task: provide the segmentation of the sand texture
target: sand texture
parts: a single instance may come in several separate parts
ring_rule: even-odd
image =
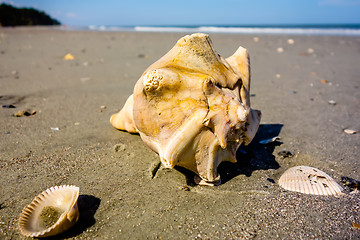
[[[238,164],[224,163],[219,168],[223,183],[216,187],[196,186],[193,181],[193,174],[181,169],[156,168],[160,158],[144,145],[138,135],[115,130],[109,123],[110,116],[119,110],[133,90],[135,83],[145,69],[168,51],[184,33],[89,32],[65,31],[48,28],[0,28],[0,159],[0,239],[25,239],[19,232],[17,223],[20,212],[35,196],[51,186],[68,184],[80,187],[79,209],[81,215],[78,223],[69,231],[55,238],[82,239],[360,239],[360,229],[356,228],[360,222],[360,194],[340,182],[342,176],[360,180],[360,133],[346,134],[345,129],[360,131],[360,37],[210,34],[215,48],[223,57],[230,56],[240,45],[248,49],[251,57],[252,82],[251,89],[251,106],[262,111],[261,127],[251,145],[238,150]],[[284,190],[276,183],[284,170],[297,165],[312,166],[326,172],[345,188],[345,194],[340,196],[314,196]],[[281,142],[263,145],[258,141],[280,135]],[[285,150],[293,152],[293,157],[278,153]],[[64,56],[70,52],[74,60],[65,60]]]

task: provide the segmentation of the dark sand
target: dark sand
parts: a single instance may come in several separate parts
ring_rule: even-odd
[[[360,239],[360,229],[353,227],[353,223],[360,223],[360,194],[346,187],[344,196],[316,196],[286,191],[279,187],[277,182],[282,173],[290,167],[300,165],[314,166],[328,173],[339,183],[342,175],[360,180],[360,134],[346,135],[344,128],[360,131],[360,37],[210,34],[215,48],[224,57],[230,56],[240,44],[250,51],[252,72],[252,107],[262,111],[262,124],[253,143],[239,151],[237,164],[222,164],[219,169],[223,184],[216,187],[194,186],[192,174],[180,169],[160,169],[152,179],[150,170],[158,161],[158,156],[144,145],[139,136],[115,130],[109,123],[110,116],[121,108],[143,71],[172,47],[184,33],[88,32],[63,31],[46,28],[0,28],[0,105],[12,104],[17,108],[0,108],[0,239],[25,239],[19,232],[17,223],[20,212],[40,192],[54,185],[73,184],[80,187],[79,207],[82,213],[78,224],[58,238],[83,239],[316,239]],[[262,138],[281,136],[282,144],[264,146],[257,143]],[[35,108],[37,114],[21,117],[13,117],[14,112]],[[290,150],[297,154],[292,158],[281,158],[277,153],[282,150]],[[67,53],[73,54],[75,60],[63,60]],[[287,42],[289,38],[294,39],[294,45]],[[336,105],[328,104],[330,100],[336,101]],[[113,148],[120,143],[117,153]]]

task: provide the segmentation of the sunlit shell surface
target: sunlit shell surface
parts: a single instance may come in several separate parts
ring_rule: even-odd
[[[32,202],[21,211],[19,222],[19,227],[22,234],[28,237],[46,237],[55,235],[65,231],[74,225],[77,221],[79,217],[77,202],[79,195],[79,188],[75,186],[66,185],[62,186],[57,186],[49,188],[34,198]]]
[[[236,162],[236,151],[242,143],[249,144],[256,134],[259,125],[261,112],[250,108],[250,65],[248,51],[240,46],[235,53],[226,59],[217,54],[208,35],[197,33],[181,38],[171,50],[147,69],[136,83],[133,94],[129,98],[120,112],[112,116],[110,122],[115,128],[131,132],[138,132],[146,145],[160,155],[160,160],[165,167],[172,168],[176,165],[183,167],[196,173],[201,179],[199,184],[210,185],[216,185],[220,183],[220,177],[217,171],[218,165],[224,161]]]
[[[279,185],[285,189],[292,191],[301,192],[301,193],[317,195],[334,195],[341,194],[343,188],[339,184],[334,181],[334,179],[327,174],[320,170],[312,167],[306,166],[297,166],[289,169],[280,177],[279,181]]]

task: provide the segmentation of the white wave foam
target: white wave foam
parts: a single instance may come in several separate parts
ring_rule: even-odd
[[[176,27],[149,27],[137,26],[133,28],[135,31],[146,32],[193,32],[194,30],[195,29],[199,29],[197,28]]]
[[[191,33],[195,32],[214,33],[224,33],[247,34],[279,34],[302,35],[337,35],[342,36],[346,35],[351,36],[360,36],[360,28],[299,28],[295,28],[257,27],[219,27],[211,26],[189,27],[160,27],[140,26],[130,27],[108,26],[100,26],[90,25],[87,29],[94,31],[126,31],[149,32],[176,32]]]
[[[186,27],[151,27],[137,26],[133,29],[136,31],[143,32],[190,32],[225,33],[232,33],[255,34],[285,34],[308,35],[347,35],[360,36],[360,29],[331,28],[272,28],[264,27],[266,28],[256,27],[252,28],[252,27],[209,27],[207,26],[190,28]]]

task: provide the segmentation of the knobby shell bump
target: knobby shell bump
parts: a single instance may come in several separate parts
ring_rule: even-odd
[[[28,237],[46,237],[55,235],[65,231],[74,225],[77,221],[79,217],[79,212],[77,203],[79,195],[79,188],[71,185],[66,185],[62,186],[57,186],[49,188],[34,198],[34,200],[27,206],[23,209],[19,219],[19,229],[22,234]]]
[[[216,185],[220,183],[220,177],[217,171],[218,165],[224,161],[236,162],[236,151],[242,143],[249,144],[256,134],[260,122],[261,112],[250,108],[250,65],[248,51],[240,46],[235,53],[226,59],[217,54],[208,35],[199,33],[182,37],[169,52],[149,67],[142,75],[135,86],[133,94],[128,99],[120,112],[112,116],[110,122],[115,128],[131,132],[138,132],[146,145],[158,154],[163,165],[168,168],[172,168],[177,165],[193,171],[202,179],[198,184],[211,185]]]

